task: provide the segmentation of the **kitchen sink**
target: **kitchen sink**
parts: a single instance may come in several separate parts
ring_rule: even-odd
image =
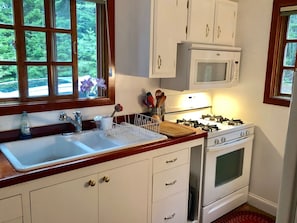
[[[124,126],[126,127],[114,129],[112,132],[108,132],[100,130],[90,130],[79,133],[75,133],[63,135],[55,135],[31,139],[9,142],[0,144],[0,149],[16,170],[23,172],[39,168],[57,164],[108,152],[162,140],[167,139],[167,137],[163,135],[146,130],[140,134],[138,132],[138,127],[128,126]]]
[[[89,147],[93,150],[94,153],[104,152],[109,151],[115,149],[122,148],[126,146],[130,146],[130,143],[126,143],[116,142],[114,138],[109,135],[105,134],[104,131],[92,130],[94,131],[87,131],[79,134],[75,134],[71,135],[69,140],[72,141],[77,141]]]
[[[61,163],[67,161],[73,160],[88,154],[93,151],[91,149],[77,141],[70,141],[61,135],[55,135],[53,136],[49,136],[26,140],[4,143],[0,145],[1,150],[14,167],[19,171],[26,171],[55,164]]]

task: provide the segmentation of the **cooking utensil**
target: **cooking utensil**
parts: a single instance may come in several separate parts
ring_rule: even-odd
[[[166,96],[164,95],[162,96],[161,96],[157,104],[157,107],[162,107],[165,102],[166,98]]]
[[[147,101],[150,106],[151,107],[155,107],[154,102],[154,98],[151,93],[152,92],[147,92],[146,96],[147,94]]]
[[[110,117],[113,117],[117,111],[118,112],[119,112],[123,110],[123,106],[119,104],[117,104],[116,106],[115,104],[114,110]]]

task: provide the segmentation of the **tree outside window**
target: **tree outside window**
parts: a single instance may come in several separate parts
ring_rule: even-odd
[[[114,13],[114,0],[109,0],[107,5],[82,0],[0,0],[0,77],[0,107],[4,108],[8,106],[20,107],[18,112],[22,110],[30,110],[30,103],[34,102],[35,108],[31,111],[37,111],[38,103],[45,110],[51,110],[55,107],[66,108],[114,104],[114,96],[113,79],[109,78],[113,61],[108,60],[114,56],[107,54],[112,51],[107,47],[113,45],[114,37],[110,38],[109,33],[113,33],[114,25],[110,18]],[[82,86],[87,81],[92,87],[87,89]],[[111,16],[107,18],[106,8]],[[90,102],[90,96],[97,102]]]

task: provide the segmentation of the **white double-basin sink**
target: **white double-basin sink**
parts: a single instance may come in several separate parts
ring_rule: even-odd
[[[31,139],[9,142],[0,144],[0,148],[2,152],[14,167],[17,171],[27,171],[56,164],[62,163],[79,159],[104,153],[112,151],[131,147],[167,139],[166,136],[156,133],[152,133],[148,135],[134,134],[134,132],[126,132],[122,134],[110,135],[103,131],[97,130],[89,130],[84,132],[64,135],[54,135]]]

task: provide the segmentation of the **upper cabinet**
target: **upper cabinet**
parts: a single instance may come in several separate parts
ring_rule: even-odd
[[[177,43],[186,38],[187,14],[187,0],[121,0],[116,2],[115,10],[116,26],[116,73],[154,78],[160,78],[175,77],[176,67],[176,63]]]
[[[238,3],[228,0],[189,0],[188,17],[188,25],[187,36],[186,40],[188,41],[211,44],[228,45],[235,45],[235,33],[236,29],[237,13]]]

